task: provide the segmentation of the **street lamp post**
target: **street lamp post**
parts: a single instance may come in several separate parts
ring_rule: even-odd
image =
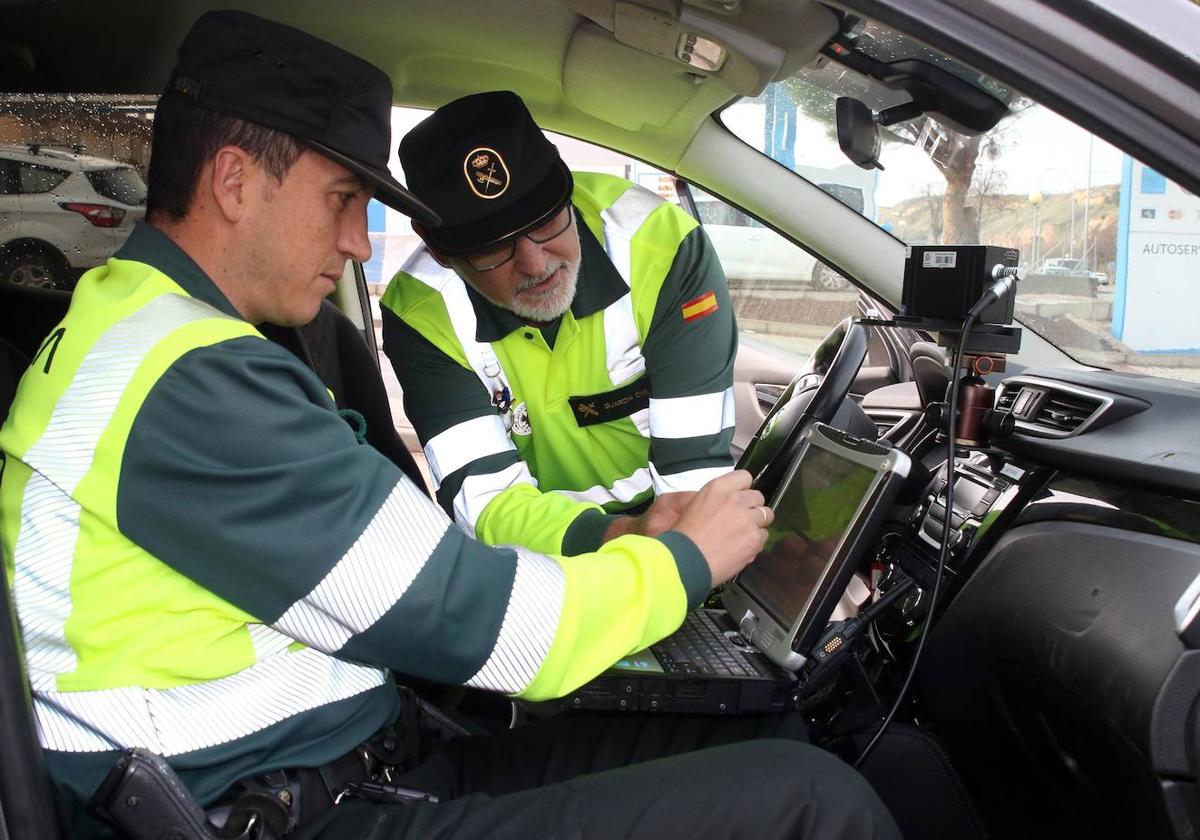
[[[1044,197],[1040,190],[1029,194],[1029,200],[1034,209],[1033,234],[1032,245],[1031,249],[1032,253],[1030,264],[1030,271],[1036,271],[1038,264],[1040,245],[1040,206]]]
[[[1085,270],[1091,271],[1092,262],[1089,252],[1089,220],[1093,141],[1094,137],[1089,131],[1088,138],[1088,155],[1084,211],[1083,216],[1083,240],[1082,257],[1085,263]]]
[[[1067,250],[1066,257],[1075,257],[1074,248],[1076,203],[1076,190],[1077,182],[1072,176],[1062,169],[1054,167],[1044,167],[1042,171],[1056,174],[1065,179],[1069,186],[1070,192],[1070,215]]]

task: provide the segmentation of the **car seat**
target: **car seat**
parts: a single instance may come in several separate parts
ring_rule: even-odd
[[[912,378],[916,385],[922,407],[945,399],[947,386],[950,380],[949,368],[943,349],[929,342],[919,341],[913,343],[909,352],[909,358],[912,371]]]
[[[33,358],[45,338],[65,315],[70,304],[72,294],[64,291],[0,283],[0,335],[28,358]]]
[[[4,422],[14,397],[18,383],[29,363],[29,356],[6,339],[0,336],[0,425]]]

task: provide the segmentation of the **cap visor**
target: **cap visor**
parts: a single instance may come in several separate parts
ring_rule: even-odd
[[[409,216],[416,221],[428,227],[438,227],[441,223],[441,219],[435,211],[411,193],[388,173],[367,166],[319,142],[306,139],[303,142],[363,178],[367,183],[375,188],[374,197],[390,208]]]

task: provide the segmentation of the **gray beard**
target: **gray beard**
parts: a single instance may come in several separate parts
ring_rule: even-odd
[[[550,323],[565,313],[572,303],[576,293],[580,261],[576,260],[573,264],[561,260],[542,275],[527,277],[522,280],[511,302],[506,303],[487,298],[492,303],[502,309],[509,310],[524,320],[539,323]],[[542,282],[565,265],[567,269],[563,280],[552,289],[542,293],[531,293],[526,291]]]

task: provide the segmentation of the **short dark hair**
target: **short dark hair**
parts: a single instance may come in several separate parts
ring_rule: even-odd
[[[167,94],[160,99],[155,112],[150,161],[147,174],[147,216],[152,220],[160,217],[177,222],[185,217],[190,207],[199,173],[203,166],[224,145],[235,145],[249,153],[277,182],[281,182],[302,151],[302,146],[291,135],[196,105],[181,96]]]

